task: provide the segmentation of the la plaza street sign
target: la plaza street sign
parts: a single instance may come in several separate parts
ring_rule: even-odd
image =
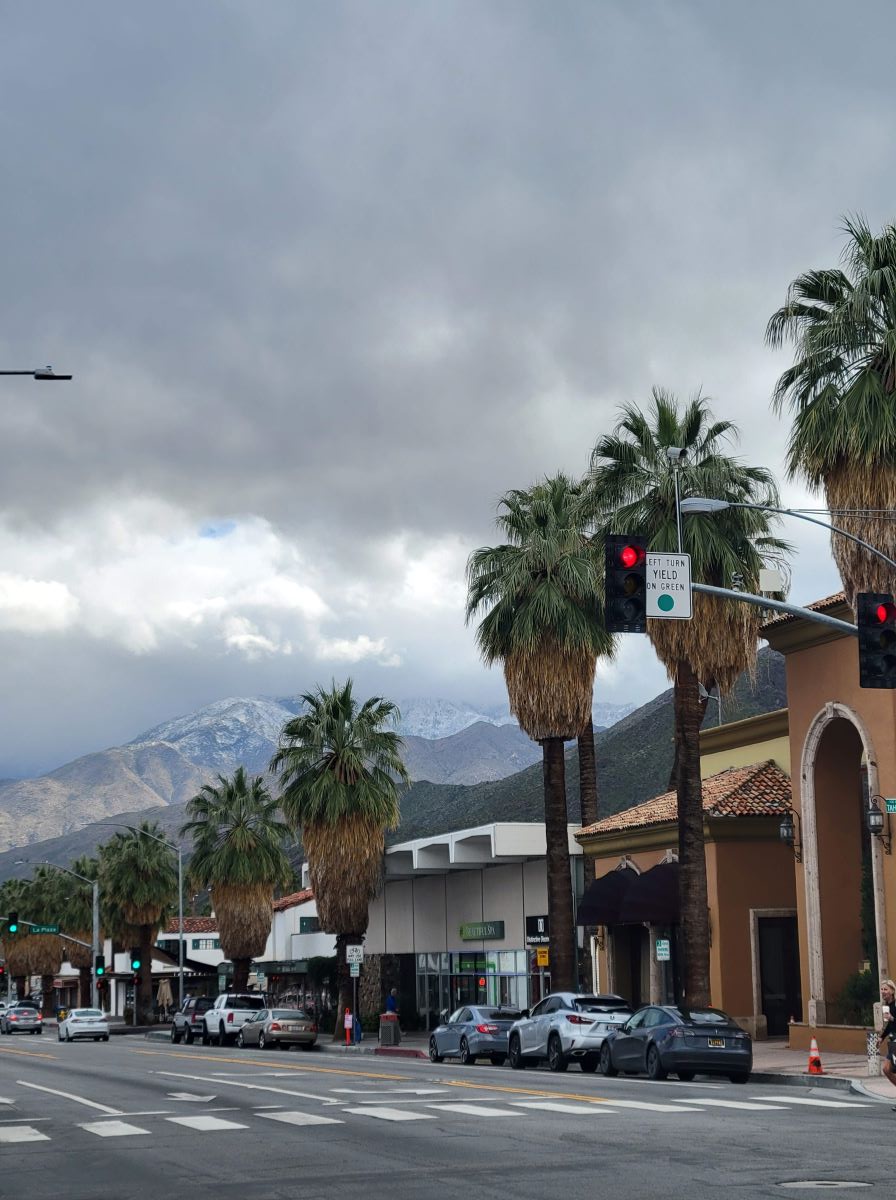
[[[691,562],[689,554],[648,552],[646,559],[646,615],[651,618],[670,619],[692,619]]]

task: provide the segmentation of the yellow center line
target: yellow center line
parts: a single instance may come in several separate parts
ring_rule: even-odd
[[[59,1056],[51,1053],[20,1050],[5,1046],[0,1047],[0,1054],[42,1058],[56,1061]]]

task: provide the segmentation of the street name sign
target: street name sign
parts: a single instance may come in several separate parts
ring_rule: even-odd
[[[58,924],[33,924],[30,929],[30,933],[35,934],[59,934],[59,928]]]
[[[362,964],[364,957],[363,945],[359,944],[346,944],[346,961],[350,964]]]
[[[896,798],[886,798],[886,813],[896,813]]]
[[[691,560],[689,554],[648,552],[646,563],[646,615],[651,618],[668,619],[692,619]]]

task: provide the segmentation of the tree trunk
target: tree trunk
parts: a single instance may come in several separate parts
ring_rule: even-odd
[[[79,1003],[81,1007],[90,1007],[92,1003],[92,974],[91,967],[79,967]]]
[[[245,992],[248,987],[248,978],[252,959],[249,957],[242,957],[232,959],[234,970],[232,987],[235,992]]]
[[[51,974],[43,974],[41,977],[42,999],[41,1008],[43,1018],[52,1018],[55,1014],[55,1000],[54,981],[55,975]]]
[[[677,666],[674,690],[676,757],[678,768],[677,793],[679,848],[679,892],[681,939],[685,959],[681,973],[685,1004],[695,1008],[710,1004],[708,895],[707,890],[699,735],[702,709],[696,676],[687,661],[680,661]]]
[[[157,931],[156,925],[142,925],[140,929],[140,941],[139,946],[141,966],[138,972],[139,987],[135,989],[135,1000],[138,1024],[151,1024],[153,1017],[152,979],[152,948]]]
[[[550,974],[552,991],[575,991],[577,986],[574,965],[573,940],[574,930],[572,906],[572,887],[568,838],[565,775],[564,743],[562,738],[547,738],[542,741],[546,838],[547,889],[548,894]]]
[[[589,718],[587,725],[578,738],[580,809],[581,822],[583,827],[597,823],[599,816],[597,785],[596,760],[593,721]],[[591,953],[591,939],[594,931],[593,927],[585,927],[584,932],[584,946],[582,958],[582,968],[587,980],[587,991],[592,988],[593,972]],[[583,882],[585,891],[595,879],[595,859],[586,852],[583,857]]]
[[[24,975],[17,975],[13,977],[16,992],[16,996],[18,1000],[24,999],[27,993],[27,977]]]

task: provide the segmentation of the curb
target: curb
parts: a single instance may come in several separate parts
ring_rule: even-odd
[[[815,1088],[848,1092],[852,1091],[855,1082],[852,1078],[820,1075],[775,1073],[754,1071],[750,1073],[749,1083],[771,1084],[785,1086],[792,1086],[809,1089]]]

